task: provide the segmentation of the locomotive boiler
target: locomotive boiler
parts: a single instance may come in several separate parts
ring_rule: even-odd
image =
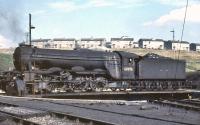
[[[45,83],[45,88],[51,91],[57,88],[63,89],[64,91],[85,90],[90,90],[101,89],[109,88],[116,91],[116,87],[111,87],[108,85],[115,83],[117,84],[117,88],[121,89],[144,90],[153,90],[174,89],[187,87],[187,83],[185,77],[185,60],[177,60],[160,56],[155,54],[148,54],[144,56],[140,56],[136,54],[120,51],[109,52],[99,51],[84,49],[66,50],[46,49],[35,48],[30,46],[23,45],[16,48],[13,56],[15,69],[20,72],[24,75],[24,79],[27,85],[31,85],[34,90],[38,87],[41,82]]]
[[[43,49],[35,48],[24,46],[23,46],[16,48],[16,49],[13,56],[14,58],[14,62],[15,68],[19,71],[23,72],[24,71],[31,71],[35,69],[42,70],[46,70],[54,68],[60,71],[66,71],[76,75],[91,76],[100,75],[108,77],[115,80],[135,79],[135,63],[134,59],[138,58],[139,56],[137,55],[124,52],[108,52],[96,51],[85,49],[69,50],[65,50]]]

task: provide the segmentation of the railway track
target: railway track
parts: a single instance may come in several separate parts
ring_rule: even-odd
[[[2,116],[3,114],[4,118],[6,115],[7,118],[5,118],[2,120],[0,121],[9,120],[9,124],[16,125],[41,125],[24,119],[10,114],[9,116],[9,114],[0,112]]]
[[[127,91],[121,92],[123,91],[115,92],[87,92],[73,93],[69,93],[51,94],[47,94],[39,95],[43,98],[47,98],[64,99],[82,99],[105,100],[154,100],[162,98],[167,99],[183,99],[188,98],[188,95],[192,95],[194,93],[184,90],[177,90],[175,91],[141,91],[133,92]]]
[[[13,121],[17,123],[17,125],[69,125],[73,124],[80,125],[114,125],[114,124],[103,121],[98,120],[89,118],[72,115],[64,113],[47,111],[29,108],[23,107],[17,105],[6,103],[4,103],[0,102],[0,113],[3,114]]]
[[[123,116],[121,117],[125,116],[136,117],[146,119],[154,120],[158,121],[162,121],[167,122],[173,124],[189,125],[196,125],[196,124],[181,122],[170,120],[163,119],[161,118],[157,118],[149,116],[140,115],[138,114],[134,114],[122,113],[114,111],[104,110],[96,108],[87,107],[74,104],[66,104],[66,103],[64,104],[51,101],[48,101],[48,102],[60,105],[65,105],[77,108],[80,108],[90,110],[103,112],[110,113],[114,115],[115,114]],[[151,107],[141,107],[141,110],[146,110],[147,108],[147,110],[152,108],[156,108],[157,107],[153,107],[149,106]],[[121,104],[120,102],[119,105],[124,105],[123,103]],[[43,101],[42,99],[41,101]]]
[[[198,111],[200,112],[200,100],[198,99],[185,99],[181,100],[158,100],[150,101],[157,104],[168,105],[174,107],[183,108],[187,110],[191,110]]]
[[[2,103],[1,101],[0,106],[0,112],[1,116],[7,117],[5,118],[1,121],[9,119],[11,123],[12,124],[16,123],[16,125],[40,125],[31,121],[29,121],[23,118],[22,115],[18,114],[16,113],[18,112],[15,112],[17,110],[13,110],[14,112],[10,111],[12,110],[8,110],[6,112],[6,108],[12,108],[10,107],[16,108],[17,106],[10,104],[6,103]]]
[[[123,112],[115,110],[105,109],[96,107],[89,104],[78,104],[77,102],[73,103],[65,103],[64,101],[59,102],[54,100],[48,99],[33,99],[29,98],[31,99],[25,99],[29,102],[33,102],[38,103],[44,105],[48,104],[50,106],[56,105],[58,107],[64,107],[69,109],[78,110],[89,112],[95,112],[99,114],[106,114],[111,116],[124,117],[132,119],[140,119],[146,121],[153,121],[156,123],[161,123],[177,125],[200,125],[195,123],[191,123],[187,121],[183,121],[174,119],[170,119],[162,117],[156,117],[152,115],[147,115],[135,112]],[[42,108],[43,107],[38,107],[39,105],[35,107],[33,105],[33,109],[32,109],[32,105],[27,105],[28,103],[25,105],[21,103],[16,103],[16,105],[12,105],[13,101],[6,101],[6,103],[2,103],[2,105],[7,105],[13,107],[18,107],[24,106],[23,108],[31,107],[31,109],[29,108],[28,110],[40,110],[40,113],[34,114],[30,117],[23,117],[23,120],[27,120],[31,122],[34,122],[34,124],[45,124],[45,121],[55,121],[60,124],[63,123],[68,123],[81,124],[88,125],[86,124],[95,125],[113,125],[118,123],[111,121],[110,120],[111,123],[98,120],[89,118],[76,116],[77,114],[72,115],[71,113],[73,113],[71,111],[65,112],[67,113],[59,112],[58,110]],[[149,111],[149,109],[154,108],[154,111],[159,110],[154,107],[149,106],[151,107],[146,106],[148,107],[141,107],[142,112],[146,110]],[[117,105],[125,105],[121,103]],[[11,99],[14,100],[14,97]],[[12,98],[11,97],[7,97],[10,98]],[[112,106],[114,106],[113,103]]]
[[[190,99],[186,99],[184,100],[178,100],[177,102],[185,104],[195,105],[194,106],[200,107],[200,100],[198,99],[192,99],[188,100]]]

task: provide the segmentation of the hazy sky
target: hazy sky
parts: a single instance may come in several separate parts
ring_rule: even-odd
[[[175,31],[175,39],[179,41],[181,32],[185,8],[186,0],[0,0],[0,46],[15,46],[12,41],[19,42],[25,38],[24,32],[28,32],[28,14],[32,12],[32,24],[37,28],[33,30],[32,38],[51,38],[68,37],[72,38],[93,37],[106,37],[104,38],[127,36],[135,38],[135,42],[140,38],[158,38],[167,40],[172,39],[172,33],[170,32],[173,28]],[[189,4],[183,40],[200,43],[200,0],[189,0]]]

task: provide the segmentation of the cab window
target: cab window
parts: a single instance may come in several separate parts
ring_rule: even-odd
[[[128,62],[129,64],[133,64],[133,59],[132,58],[128,58]]]

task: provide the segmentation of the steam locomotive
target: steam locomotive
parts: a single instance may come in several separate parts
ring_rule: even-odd
[[[93,91],[106,89],[110,89],[114,91],[117,89],[123,90],[127,89],[136,90],[165,90],[183,88],[188,87],[188,84],[186,80],[185,66],[186,64],[184,60],[177,60],[157,55],[158,54],[149,53],[143,56],[140,56],[136,54],[120,51],[107,52],[84,49],[67,50],[45,49],[30,47],[32,46],[23,45],[16,48],[13,55],[14,65],[20,77],[21,84],[26,84],[27,91],[31,93],[36,92],[42,90],[50,91],[52,92],[59,89],[61,91],[73,91],[77,90],[86,91],[93,90]]]

